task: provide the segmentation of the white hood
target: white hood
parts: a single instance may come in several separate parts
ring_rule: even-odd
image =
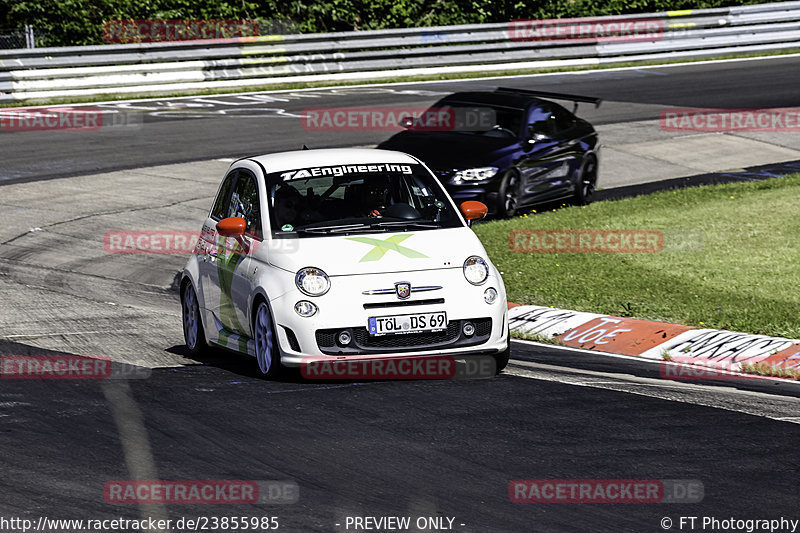
[[[344,236],[334,235],[275,240],[268,255],[268,262],[279,268],[293,272],[308,266],[321,268],[330,276],[337,276],[374,273],[404,272],[446,268],[460,268],[470,255],[479,255],[486,259],[485,249],[470,228],[457,228],[434,230],[424,230],[390,233],[360,233]]]

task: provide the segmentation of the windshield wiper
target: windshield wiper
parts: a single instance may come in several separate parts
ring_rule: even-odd
[[[321,226],[305,228],[295,228],[294,231],[300,233],[322,234],[353,230],[362,228],[365,224],[349,224],[347,225],[343,225]]]
[[[328,226],[305,228],[300,228],[293,230],[299,233],[322,234],[347,233],[350,232],[376,232],[374,225],[362,224],[351,224],[349,225]]]
[[[431,221],[421,221],[406,220],[402,221],[391,221],[379,222],[371,224],[371,227],[380,227],[384,228],[397,227],[404,227],[411,226],[426,229],[438,229],[442,227],[441,225]]]

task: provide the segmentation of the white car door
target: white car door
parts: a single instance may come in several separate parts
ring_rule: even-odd
[[[221,188],[213,210],[205,226],[207,230],[203,236],[206,252],[199,263],[204,303],[208,312],[207,316],[215,328],[222,344],[228,334],[250,335],[250,328],[248,322],[247,303],[251,288],[251,277],[248,272],[253,241],[261,239],[261,223],[257,183],[254,176],[248,170],[237,169],[227,175]],[[242,217],[247,223],[245,236],[241,238],[219,236],[215,226],[218,221],[229,217]]]

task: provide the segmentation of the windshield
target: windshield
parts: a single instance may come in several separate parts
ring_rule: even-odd
[[[315,236],[361,232],[397,231],[408,228],[419,230],[458,227],[463,225],[445,193],[434,177],[422,165],[373,164],[369,165],[348,165],[307,168],[273,174],[267,177],[270,217],[273,236],[278,238]]]
[[[460,120],[459,126],[452,130],[461,133],[490,137],[511,138],[518,138],[523,121],[524,111],[521,109],[494,105],[455,101],[443,101],[435,107],[441,110],[453,109],[452,115]]]

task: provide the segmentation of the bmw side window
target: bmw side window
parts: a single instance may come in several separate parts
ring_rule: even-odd
[[[218,221],[226,217],[226,211],[227,199],[229,195],[231,187],[235,179],[237,172],[235,171],[228,174],[220,188],[219,192],[212,209],[211,216],[214,220]]]
[[[556,134],[556,120],[554,115],[548,107],[540,107],[532,110],[530,114],[528,129],[529,136],[532,137],[537,134],[550,137]]]
[[[236,216],[244,218],[247,223],[245,232],[258,240],[262,239],[260,207],[257,184],[256,179],[249,172],[240,171],[239,176],[234,190],[231,195],[226,216],[231,217]]]

